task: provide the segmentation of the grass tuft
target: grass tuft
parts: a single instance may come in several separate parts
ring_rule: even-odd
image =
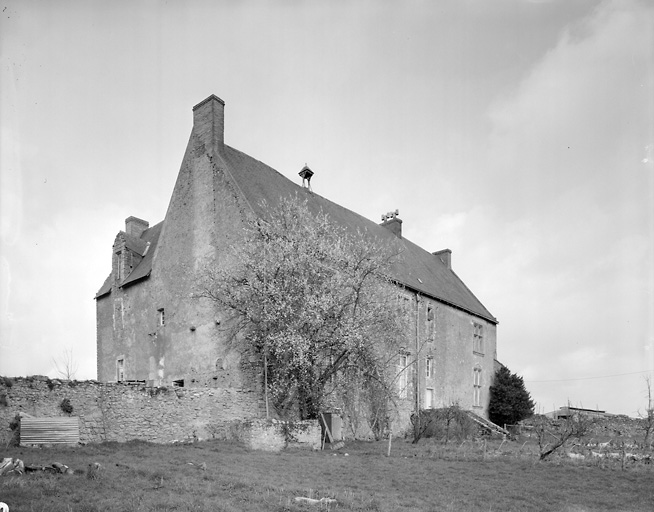
[[[654,498],[652,480],[654,465],[627,463],[623,469],[621,460],[571,460],[563,454],[545,463],[538,462],[538,448],[528,442],[486,442],[446,443],[426,438],[418,446],[402,440],[394,441],[391,457],[386,457],[386,442],[350,442],[340,451],[267,453],[247,450],[233,443],[209,441],[186,445],[159,445],[141,442],[109,443],[68,448],[10,448],[4,457],[20,457],[26,464],[48,465],[57,460],[76,470],[73,475],[30,473],[22,476],[0,477],[0,497],[14,510],[66,512],[241,511],[297,511],[318,510],[400,512],[432,510],[496,510],[519,511],[564,510],[573,504],[586,510],[649,510]],[[337,504],[316,506],[295,502],[297,496],[337,499]]]

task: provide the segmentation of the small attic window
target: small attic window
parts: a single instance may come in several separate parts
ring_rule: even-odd
[[[116,280],[121,281],[123,277],[123,270],[122,251],[118,251],[116,254],[117,260],[117,265]]]
[[[177,379],[179,380],[174,380],[172,383],[174,388],[175,387],[184,387],[184,379]]]
[[[124,357],[119,357],[116,362],[117,380],[118,382],[122,382],[124,380],[125,376],[125,372]]]

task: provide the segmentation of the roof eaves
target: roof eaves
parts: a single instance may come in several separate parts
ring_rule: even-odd
[[[147,273],[141,276],[135,277],[131,279],[130,279],[129,275],[126,279],[119,287],[124,289],[132,285],[140,282],[145,279],[150,277],[151,273],[151,268]]]
[[[463,286],[475,299],[476,300],[485,308],[481,302],[468,286],[465,283],[454,271],[450,269],[450,270]],[[496,318],[492,316],[489,311],[489,319],[494,319],[491,321],[493,321],[497,324],[499,323]],[[481,316],[483,315],[479,315],[477,316]]]
[[[103,284],[96,294],[95,299],[97,299],[105,296],[110,294],[112,289],[111,280],[112,280],[112,276],[110,273],[109,275],[105,280]]]
[[[111,289],[108,290],[103,292],[98,292],[94,298],[96,300],[104,297],[110,294],[111,293]]]
[[[392,280],[397,284],[415,293],[419,293],[432,299],[458,309],[475,316],[489,321],[494,324],[499,324],[499,321],[491,315],[484,315],[459,304],[457,304],[442,297],[439,297],[432,293],[408,283],[397,280]]]

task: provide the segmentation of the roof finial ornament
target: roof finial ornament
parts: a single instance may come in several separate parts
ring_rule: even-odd
[[[314,174],[305,162],[305,165],[299,173],[299,174],[302,178],[302,187],[308,189],[306,190],[312,191],[310,183],[311,178]]]
[[[394,210],[396,211],[392,211],[382,215],[382,221],[385,222],[386,220],[390,220],[396,218],[399,214],[399,209]]]

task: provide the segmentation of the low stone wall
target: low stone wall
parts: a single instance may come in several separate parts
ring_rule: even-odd
[[[300,448],[316,450],[321,449],[321,428],[317,420],[286,422],[274,420],[256,419],[233,423],[231,437],[236,439],[252,449],[271,451],[280,451],[286,448]]]
[[[0,445],[8,443],[14,434],[9,426],[18,413],[39,417],[76,416],[80,419],[80,442],[124,441],[134,439],[162,443],[216,438],[225,439],[232,437],[234,423],[261,416],[262,404],[254,392],[244,389],[224,388],[148,388],[143,385],[120,383],[101,383],[94,381],[62,381],[38,377],[0,378]],[[62,402],[66,399],[72,410],[65,412]]]

